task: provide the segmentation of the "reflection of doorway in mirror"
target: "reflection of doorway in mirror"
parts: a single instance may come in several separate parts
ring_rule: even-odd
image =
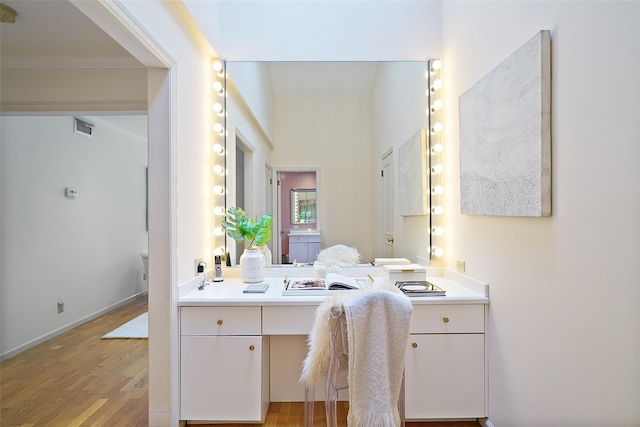
[[[280,237],[277,242],[278,246],[277,251],[277,255],[283,264],[292,262],[293,260],[289,258],[289,235],[293,230],[317,229],[317,222],[309,223],[295,223],[291,214],[293,208],[291,196],[292,190],[299,189],[312,189],[317,190],[317,170],[282,170],[277,172],[278,182],[278,195],[277,200],[278,220],[273,222],[278,226],[277,232]],[[316,202],[315,207],[316,221],[318,221],[317,208],[318,193],[316,191]]]
[[[235,202],[232,206],[240,207],[244,210],[247,209],[245,201],[245,154],[241,147],[241,144],[236,143],[236,147],[235,182],[236,183],[235,187],[236,191],[235,196]],[[235,260],[232,264],[238,265],[240,256],[244,250],[244,242],[235,242],[236,247],[235,250]]]
[[[264,214],[273,216],[273,187],[272,170],[269,164],[265,163],[264,176]],[[273,240],[274,242],[273,234],[271,239],[267,245],[273,256]],[[273,263],[273,259],[271,260],[267,260],[267,264]]]
[[[383,183],[382,187],[383,191],[382,197],[383,211],[383,222],[382,220],[384,242],[383,246],[384,250],[384,257],[389,258],[394,257],[394,222],[393,212],[394,208],[393,199],[393,151],[390,150],[383,155],[382,164],[382,179]]]

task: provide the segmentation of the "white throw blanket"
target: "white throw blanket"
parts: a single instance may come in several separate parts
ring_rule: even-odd
[[[341,306],[345,312],[348,330],[350,407],[348,417],[348,425],[354,427],[391,427],[401,425],[397,406],[402,380],[406,347],[409,336],[409,326],[412,310],[411,301],[394,286],[385,286],[381,288],[351,292],[337,293],[328,297],[317,309],[313,327],[308,339],[309,351],[304,361],[301,380],[311,387],[325,380],[328,370],[331,355],[330,346],[330,325],[331,307]]]
[[[346,299],[343,304],[347,321],[349,354],[349,398],[350,404],[347,423],[350,427],[396,427],[400,425],[400,418],[398,410],[398,401],[404,368],[405,354],[409,336],[409,327],[412,310],[411,302],[405,295],[389,292],[365,293],[359,298]]]

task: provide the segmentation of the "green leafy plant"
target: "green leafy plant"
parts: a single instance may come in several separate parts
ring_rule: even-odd
[[[272,217],[269,215],[263,215],[259,222],[250,217],[240,208],[233,207],[228,209],[226,214],[225,219],[222,223],[222,227],[231,238],[238,242],[244,241],[245,248],[249,249],[253,247],[265,245],[271,238]]]

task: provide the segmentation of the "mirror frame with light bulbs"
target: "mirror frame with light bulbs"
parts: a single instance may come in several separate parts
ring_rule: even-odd
[[[226,213],[227,175],[226,154],[226,62],[219,58],[213,58],[212,63],[211,102],[211,162],[212,168],[210,172],[212,193],[212,207],[213,225],[212,240],[213,256],[226,256],[227,249],[225,232],[221,225]]]
[[[444,189],[442,175],[444,169],[443,162],[443,144],[442,133],[443,129],[442,110],[442,87],[441,72],[442,62],[437,59],[429,59],[428,64],[428,86],[429,110],[427,111],[428,121],[427,143],[428,163],[430,182],[429,201],[430,235],[429,255],[431,261],[443,262],[444,253],[444,238],[443,213]]]
[[[440,77],[441,61],[436,59],[428,59],[427,64],[427,95],[429,108],[426,112],[427,118],[427,165],[429,173],[429,230],[428,255],[432,265],[440,265],[444,256],[443,197],[444,188],[442,178],[443,167],[442,140],[443,125],[442,116],[442,81]],[[226,236],[220,225],[226,211],[226,180],[227,174],[226,155],[227,143],[226,114],[227,79],[225,62],[219,59],[215,59],[213,76],[212,97],[222,103],[220,106],[212,105],[212,140],[214,141],[212,182],[214,190],[214,255],[227,254],[227,247]]]

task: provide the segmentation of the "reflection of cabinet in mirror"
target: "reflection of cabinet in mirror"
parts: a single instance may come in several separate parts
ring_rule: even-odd
[[[291,262],[304,263],[309,263],[314,261],[318,253],[321,249],[321,236],[319,232],[307,232],[303,233],[289,233],[289,259]]]
[[[315,224],[317,221],[316,216],[317,204],[316,189],[291,189],[291,222],[294,224]]]

